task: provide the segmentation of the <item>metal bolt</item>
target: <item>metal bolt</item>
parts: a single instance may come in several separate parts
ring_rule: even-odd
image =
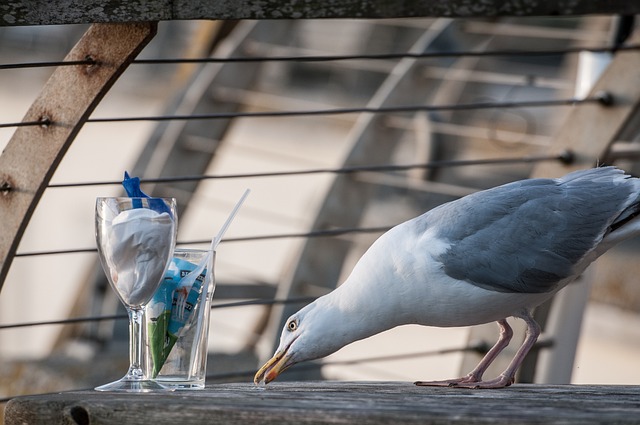
[[[595,94],[595,96],[600,104],[604,106],[612,106],[614,103],[614,98],[612,94],[608,92],[604,91],[600,91]]]
[[[565,150],[559,154],[558,158],[563,164],[568,165],[572,164],[573,163],[575,159],[575,155],[573,151],[569,150]]]
[[[12,191],[13,189],[12,185],[7,181],[5,180],[0,183],[0,194],[5,195]]]
[[[40,127],[44,129],[48,128],[51,124],[52,122],[49,116],[44,115],[39,118],[40,126]]]

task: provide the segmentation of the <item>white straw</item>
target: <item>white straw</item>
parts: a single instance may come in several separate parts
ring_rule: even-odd
[[[217,246],[220,242],[224,234],[227,230],[238,211],[244,201],[250,192],[250,189],[246,189],[244,193],[237,203],[222,227],[212,241],[210,249],[212,252],[216,250]]]

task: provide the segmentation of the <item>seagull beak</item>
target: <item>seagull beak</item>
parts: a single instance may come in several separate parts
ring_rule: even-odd
[[[288,347],[283,350],[278,352],[269,360],[264,364],[256,374],[254,378],[254,382],[256,385],[262,382],[267,384],[274,380],[276,377],[293,364],[294,363],[290,361],[292,356],[288,352]]]

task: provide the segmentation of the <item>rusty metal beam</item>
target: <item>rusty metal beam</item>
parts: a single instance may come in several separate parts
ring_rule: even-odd
[[[46,125],[19,127],[0,156],[0,215],[2,222],[0,229],[0,290],[5,279],[24,231],[43,192],[64,155],[86,120],[105,94],[132,60],[153,37],[156,31],[156,23],[137,24],[96,24],[91,26],[65,59],[71,61],[92,58],[96,64],[57,68],[45,85],[41,93],[23,118],[23,122],[36,122],[47,121]]]

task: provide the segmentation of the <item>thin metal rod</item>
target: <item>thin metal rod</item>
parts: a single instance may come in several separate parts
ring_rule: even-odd
[[[4,64],[0,64],[0,70],[18,69],[33,68],[54,67],[67,66],[77,66],[96,65],[98,61],[88,58],[84,60],[66,61],[54,61],[36,62],[22,63]]]
[[[113,315],[98,316],[84,317],[80,317],[57,320],[42,321],[19,323],[14,324],[0,325],[0,330],[50,325],[62,325],[78,323],[83,323],[116,320],[123,320],[128,319],[128,314],[117,314]],[[300,297],[288,299],[258,299],[234,302],[215,304],[211,305],[211,309],[230,308],[257,305],[292,304],[305,304],[314,301],[317,297]]]
[[[172,183],[179,182],[189,182],[206,180],[221,179],[253,178],[274,177],[330,173],[343,174],[362,172],[381,172],[404,171],[415,169],[428,169],[463,166],[508,164],[521,163],[532,163],[546,161],[561,161],[567,163],[572,161],[572,153],[564,152],[559,155],[524,156],[518,157],[471,160],[451,160],[433,161],[425,163],[409,164],[391,164],[369,165],[335,168],[322,168],[302,170],[268,172],[210,175],[164,177],[149,179],[141,179],[142,184]],[[121,185],[121,180],[114,181],[82,182],[50,184],[47,188],[62,188],[109,185]]]
[[[179,115],[144,116],[95,118],[88,119],[86,123],[103,123],[148,121],[152,122],[173,121],[209,120],[220,119],[251,118],[269,118],[307,116],[323,116],[368,113],[382,114],[387,113],[400,113],[477,110],[488,109],[533,108],[544,107],[570,106],[591,103],[601,103],[606,105],[611,100],[603,94],[597,96],[580,99],[573,98],[542,100],[509,101],[501,102],[478,102],[463,104],[429,105],[404,105],[392,107],[371,108],[367,107],[339,108],[290,111],[273,111],[243,112]],[[56,122],[44,121],[39,122],[9,123],[0,124],[0,128],[16,126],[25,126],[50,125]]]
[[[353,60],[388,60],[410,58],[419,59],[440,58],[461,57],[512,56],[553,56],[579,53],[584,52],[614,52],[622,50],[640,50],[640,45],[635,44],[626,46],[575,47],[562,49],[538,50],[498,50],[476,51],[455,51],[433,52],[413,53],[409,52],[374,54],[330,55],[312,55],[306,56],[296,55],[240,57],[232,58],[179,58],[157,59],[141,59],[134,61],[134,64],[162,64],[185,63],[207,63],[262,62],[270,61],[279,62],[319,62]]]
[[[210,57],[202,58],[173,58],[141,59],[133,61],[133,64],[144,65],[193,63],[199,64],[214,63],[280,62],[321,62],[355,60],[390,60],[407,58],[426,59],[433,58],[503,56],[554,56],[587,52],[593,52],[598,53],[631,50],[640,50],[640,45],[634,44],[626,46],[575,47],[562,49],[540,50],[500,50],[478,51],[454,51],[413,53],[407,52],[375,54],[331,55],[312,55],[304,56],[296,55],[239,57],[223,58]],[[68,66],[93,65],[98,62],[89,58],[85,60],[73,61],[50,61],[4,64],[0,64],[0,70]]]

